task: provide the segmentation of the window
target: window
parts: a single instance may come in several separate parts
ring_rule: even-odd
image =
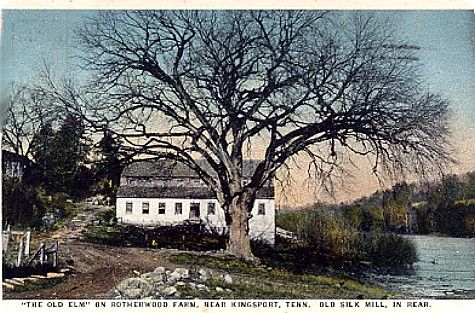
[[[214,202],[210,202],[208,203],[207,214],[210,215],[215,215],[216,213],[216,207]]]
[[[147,202],[143,202],[142,205],[142,213],[145,214],[149,214],[149,203]]]
[[[182,210],[183,206],[182,203],[175,203],[175,215],[180,215],[182,214]]]
[[[158,208],[158,214],[165,214],[166,204],[164,203],[159,203]]]
[[[189,219],[191,220],[195,220],[200,218],[200,203],[190,203],[190,208]]]
[[[258,215],[265,215],[265,203],[259,203],[258,206]]]
[[[126,202],[126,214],[132,214],[132,202]]]

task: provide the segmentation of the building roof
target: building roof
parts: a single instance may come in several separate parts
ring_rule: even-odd
[[[4,150],[2,150],[2,159],[3,163],[8,162],[20,162],[26,165],[29,165],[33,163],[33,161],[32,161],[26,157],[10,151]]]
[[[129,186],[119,186],[117,193],[117,198],[172,198],[195,199],[212,199],[216,198],[214,192],[209,187],[189,187],[185,186],[181,187],[171,186],[154,187],[134,186]],[[257,194],[257,199],[274,199],[274,187],[262,187]]]
[[[183,163],[168,159],[146,159],[148,160],[137,161],[126,166],[122,172],[122,176],[133,177],[172,177],[177,178],[182,177],[199,178],[198,174]],[[243,173],[244,177],[250,177],[259,163],[259,160],[247,160],[243,162]],[[213,173],[215,171],[203,160],[196,161],[209,173]]]

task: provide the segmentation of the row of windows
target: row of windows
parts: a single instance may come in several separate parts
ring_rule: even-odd
[[[207,209],[207,215],[216,215],[216,203],[212,202],[208,202]],[[174,214],[179,215],[183,214],[183,203],[177,202],[175,205],[175,209]],[[150,206],[149,202],[142,202],[142,214],[150,214]],[[166,203],[160,202],[158,205],[158,214],[166,214]],[[265,215],[265,203],[258,203],[258,215]],[[126,214],[132,214],[133,208],[133,202],[126,202]],[[196,211],[200,211],[200,203],[190,203],[190,210]]]

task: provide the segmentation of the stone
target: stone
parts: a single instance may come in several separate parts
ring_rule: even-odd
[[[199,269],[198,272],[199,275],[202,276],[209,276],[209,272],[207,270],[203,269]]]
[[[233,283],[233,279],[229,274],[225,274],[223,277],[223,281],[227,284],[231,284]]]
[[[188,284],[192,289],[196,289],[196,283],[192,282],[189,282]]]
[[[135,288],[127,291],[126,296],[127,298],[132,299],[139,299],[143,297],[143,290],[139,288]]]
[[[140,278],[144,279],[150,282],[155,284],[158,283],[163,283],[163,282],[165,275],[161,273],[149,272],[150,273],[145,273],[141,275],[140,274]]]
[[[167,281],[171,282],[175,282],[181,279],[182,279],[182,275],[180,273],[176,272],[173,272],[169,274],[167,278]]]
[[[46,277],[49,278],[62,278],[66,275],[63,273],[59,273],[49,272]]]
[[[170,296],[174,295],[177,291],[176,287],[170,286],[166,288],[161,292],[164,296]]]
[[[180,274],[183,279],[185,279],[189,278],[190,274],[189,276],[189,270],[185,268],[176,268],[174,271],[174,273],[176,273]]]
[[[186,284],[186,283],[182,281],[179,281],[175,284],[178,286],[185,286]]]
[[[166,272],[166,269],[163,267],[157,267],[156,269],[155,267],[154,273],[158,273],[161,274]]]
[[[219,287],[217,287],[214,289],[218,292],[222,292],[225,290],[223,288],[218,286]]]
[[[137,289],[141,290],[141,297],[143,297],[151,295],[153,291],[153,286],[146,279],[140,278],[129,278],[122,281],[116,288],[124,298],[135,298],[137,295]]]
[[[172,272],[169,270],[167,270],[165,271],[166,275],[170,275]]]
[[[202,284],[198,284],[197,286],[196,284],[196,288],[200,291],[209,291],[208,287],[206,285]]]

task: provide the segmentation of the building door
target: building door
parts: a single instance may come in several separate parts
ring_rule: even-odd
[[[190,206],[190,212],[189,219],[192,220],[199,220],[200,218],[200,203],[191,203]]]

